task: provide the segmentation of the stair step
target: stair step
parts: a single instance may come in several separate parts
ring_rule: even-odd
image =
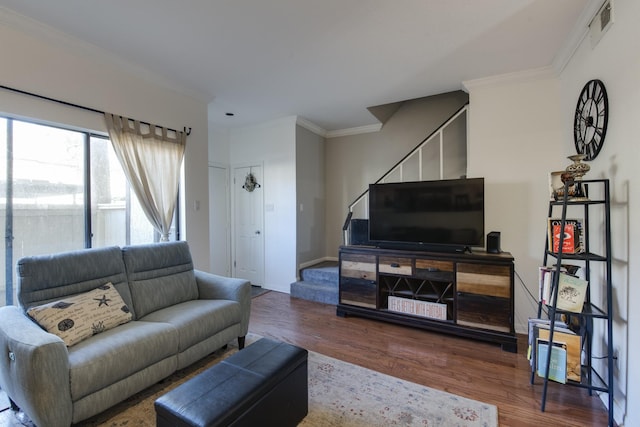
[[[302,281],[308,282],[328,284],[333,284],[337,288],[339,279],[338,266],[324,266],[322,267],[313,267],[302,270],[301,275]]]
[[[339,270],[336,262],[325,261],[310,267],[306,268],[301,271],[301,280],[290,284],[290,295],[293,297],[329,304],[338,304],[338,298]]]
[[[312,301],[334,305],[338,303],[338,290],[337,281],[335,284],[331,283],[319,283],[304,281],[298,281],[290,284],[290,295],[293,297]]]

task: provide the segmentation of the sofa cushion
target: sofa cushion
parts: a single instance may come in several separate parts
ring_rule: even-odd
[[[59,336],[65,343],[69,347],[89,337],[100,333],[130,321],[132,317],[128,307],[112,284],[108,283],[94,290],[71,297],[66,297],[61,300],[30,308],[27,312],[39,325],[49,332]]]
[[[40,255],[21,258],[17,263],[17,293],[20,304],[25,310],[31,307],[90,291],[109,282],[114,285],[131,310],[132,304],[121,249],[115,246],[101,248],[85,249],[49,255]]]
[[[89,338],[73,347],[69,348],[69,364],[71,396],[74,402],[90,394],[103,389],[144,369],[168,358],[174,358],[173,362],[175,371],[177,365],[178,337],[175,329],[166,324],[137,321],[133,321],[117,327],[106,332]]]
[[[241,322],[240,304],[234,301],[226,300],[193,300],[165,308],[154,312],[141,319],[146,322],[160,322],[170,324],[176,331],[179,338],[179,352],[183,352],[192,346],[233,325]]]
[[[142,319],[145,315],[160,309],[198,298],[198,291],[193,264],[189,248],[186,242],[168,242],[124,247],[122,251],[135,313],[137,319]]]

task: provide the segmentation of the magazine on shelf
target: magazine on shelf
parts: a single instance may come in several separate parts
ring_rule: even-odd
[[[566,346],[566,379],[578,382],[581,382],[581,336],[577,334],[572,330],[558,325],[557,321],[554,330],[553,343],[564,343]],[[538,328],[537,338],[548,341],[550,333],[550,326],[547,324],[539,324],[535,326]]]
[[[553,301],[552,287],[555,274],[556,274],[556,265],[551,266],[539,266],[539,301],[547,305],[551,305]],[[561,264],[559,272],[572,275],[578,271],[579,266],[567,264]]]
[[[578,313],[582,312],[583,307],[588,287],[588,281],[565,273],[560,273],[558,281],[558,294],[556,308],[562,310],[574,312]]]
[[[551,357],[549,365],[548,379],[561,383],[566,383],[567,377],[567,354],[566,343],[555,342],[551,346]],[[549,342],[542,339],[537,339],[537,375],[544,378],[547,373],[547,362],[549,347]]]
[[[549,320],[542,319],[536,318],[528,318],[528,339],[527,358],[530,362],[530,365],[534,370],[536,366],[535,359],[535,345],[537,338],[538,331],[536,326],[539,324],[549,324]]]
[[[571,254],[576,254],[584,252],[583,235],[583,230],[582,221],[578,219],[565,219],[564,230],[564,235],[562,253]],[[561,219],[557,218],[548,218],[548,233],[549,251],[556,253],[559,253],[559,246],[561,235],[560,230],[562,223]]]
[[[551,291],[552,279],[554,272],[554,268],[552,267],[541,266],[539,269],[539,301],[545,304],[550,304],[551,300]]]
[[[530,362],[531,368],[536,369],[536,343],[539,336],[539,328],[544,328],[549,329],[550,325],[550,319],[530,318],[528,320],[528,344],[527,357]],[[570,331],[564,321],[556,320],[554,330]]]

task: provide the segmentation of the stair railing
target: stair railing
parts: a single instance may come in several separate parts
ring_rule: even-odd
[[[374,184],[385,183],[392,176],[399,175],[399,180],[393,182],[404,182],[404,165],[417,154],[418,158],[418,181],[423,181],[423,152],[424,148],[435,143],[439,143],[439,179],[444,179],[444,158],[443,154],[444,138],[444,131],[458,118],[464,114],[466,120],[468,113],[468,104],[466,104],[457,111],[446,120],[435,130],[378,179]],[[369,191],[367,187],[348,207],[348,213],[343,227],[344,241],[345,245],[349,244],[349,235],[348,237],[349,224],[355,208],[368,200],[368,195]],[[368,219],[368,206],[365,202],[364,209],[364,217]]]

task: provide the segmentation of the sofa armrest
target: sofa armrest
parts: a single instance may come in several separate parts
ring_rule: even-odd
[[[242,316],[241,324],[242,336],[246,335],[248,331],[251,301],[251,286],[250,282],[244,279],[226,277],[213,274],[198,270],[194,270],[200,299],[223,299],[236,301],[240,304]]]
[[[22,409],[37,426],[70,426],[72,419],[72,405],[70,391],[69,362],[67,348],[62,339],[41,329],[38,325],[25,315],[21,309],[15,306],[0,307],[0,386],[14,403]]]

